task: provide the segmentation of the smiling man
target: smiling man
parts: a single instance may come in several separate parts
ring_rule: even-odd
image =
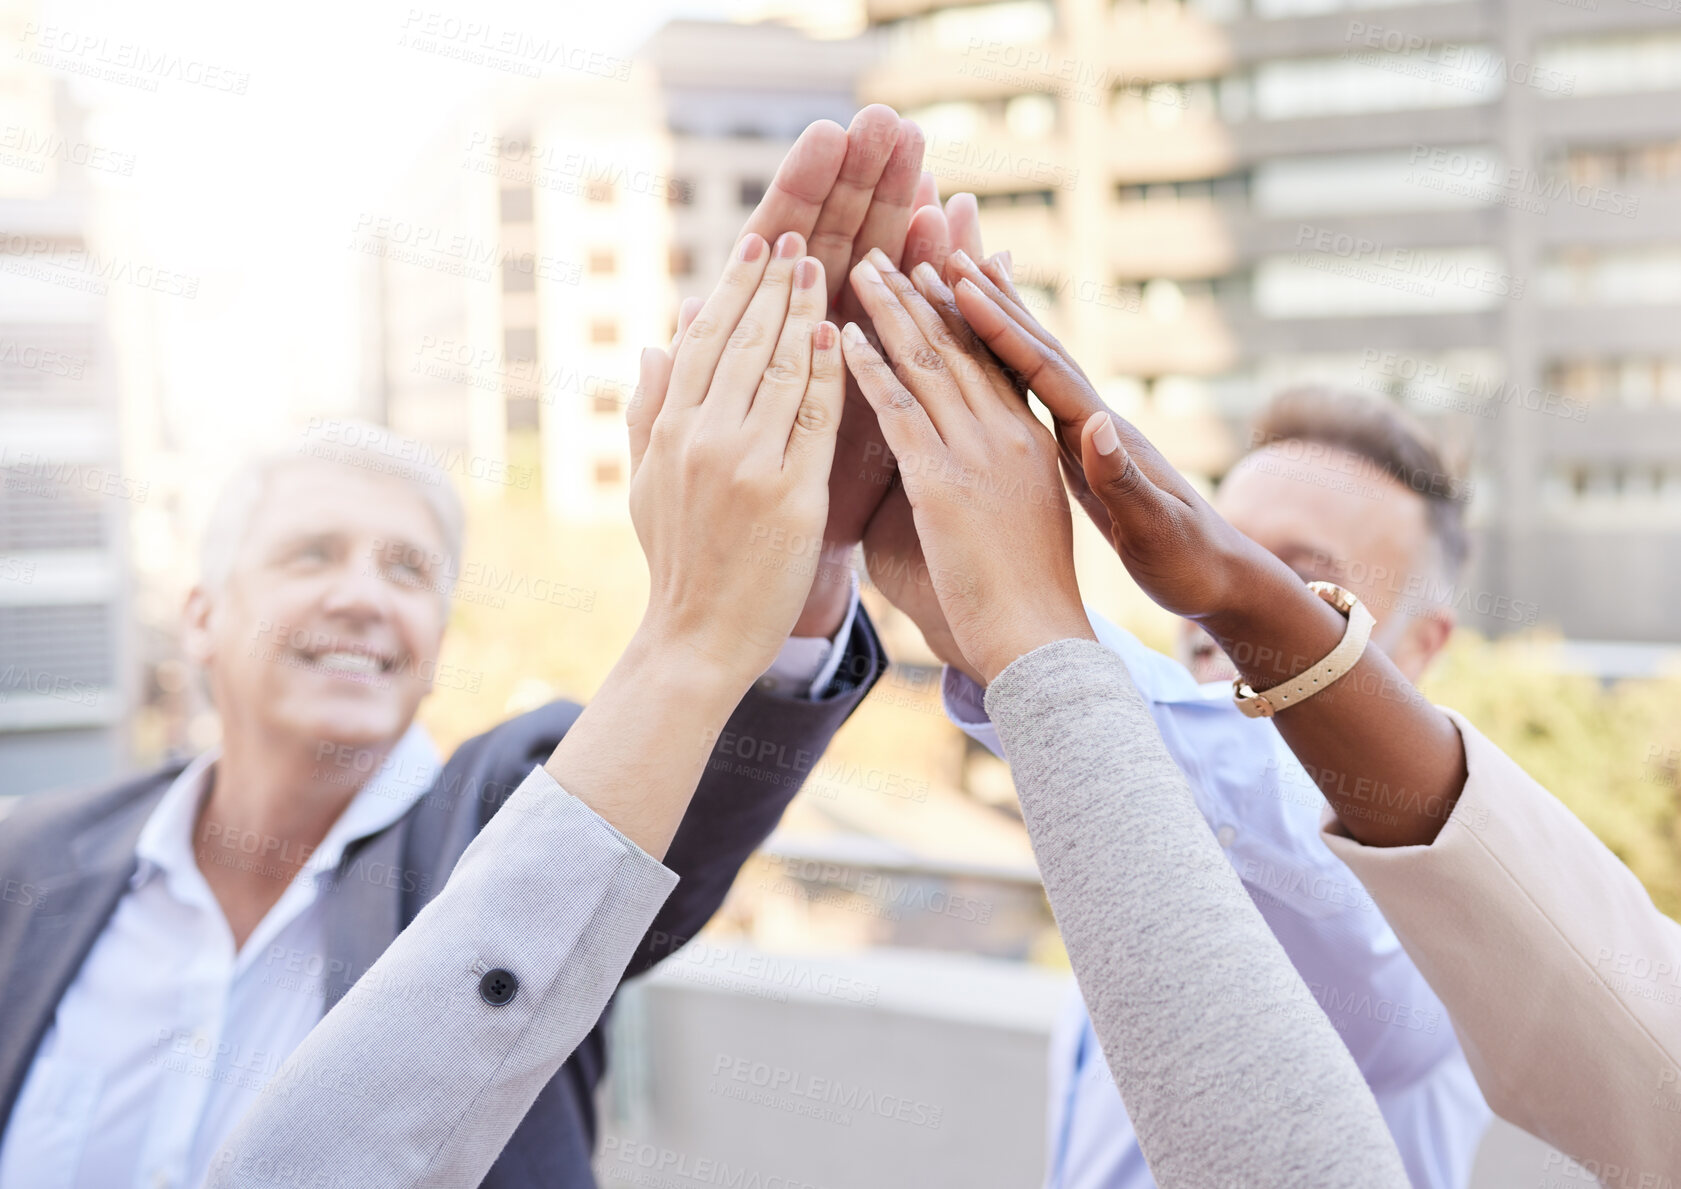
[[[184,649],[205,675],[223,725],[218,749],[108,789],[31,797],[12,812],[0,841],[0,886],[31,891],[0,900],[0,1189],[197,1186],[236,1122],[327,1010],[341,999],[442,887],[464,851],[520,783],[553,753],[581,709],[558,701],[499,725],[442,761],[414,714],[436,680],[463,517],[446,475],[413,461],[421,452],[373,427],[357,427],[323,450],[318,440],[260,461],[230,482],[205,538],[201,575],[184,608]],[[822,566],[788,642],[731,715],[662,861],[679,879],[623,973],[637,975],[679,948],[713,915],[747,856],[768,835],[834,733],[886,667],[848,566]],[[879,245],[899,255],[923,149],[919,131],[883,107],[864,109],[848,129],[820,121],[798,140],[745,231],[806,237],[830,278],[830,304],[853,257]],[[593,1185],[594,1092],[606,1065],[604,1023],[598,1022],[523,1117],[483,1185],[578,1189]],[[885,488],[836,465],[824,554],[849,556]],[[519,990],[507,970],[472,971],[486,1004],[509,1003]]]
[[[221,745],[188,763],[87,795],[37,796],[8,820],[0,874],[43,891],[32,907],[0,913],[0,987],[8,1020],[0,1046],[0,1103],[10,1115],[0,1153],[0,1186],[196,1186],[219,1144],[304,1036],[441,888],[468,842],[569,728],[580,707],[555,702],[470,741],[445,765],[414,715],[435,680],[460,545],[462,514],[444,475],[402,464],[406,478],[388,474],[403,449],[391,436],[367,426],[332,462],[299,453],[266,458],[231,481],[205,539],[201,575],[184,608],[184,649],[204,673],[224,727]],[[805,774],[728,758],[704,776],[665,863],[682,878],[626,972],[645,970],[700,929],[721,901],[739,866],[774,825]],[[738,708],[721,740],[747,735],[815,760],[881,669],[881,655],[863,613],[832,592],[814,592],[806,614],[829,615],[828,639],[794,640]],[[605,1065],[600,1024],[541,1096],[486,1184],[590,1185],[593,1087]],[[865,682],[834,681],[842,661]]]

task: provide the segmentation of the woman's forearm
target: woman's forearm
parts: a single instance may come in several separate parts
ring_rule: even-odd
[[[599,690],[543,766],[556,782],[653,857],[662,859],[683,817],[720,733],[754,677],[712,660],[685,641],[644,628],[634,638]]]
[[[1165,1188],[1218,1185],[1325,1187],[1405,1186],[1405,1172],[1373,1099],[1351,1057],[1272,935],[1211,834],[1120,658],[1092,641],[1064,640],[1031,651],[1004,670],[987,690],[986,703],[1010,762],[1045,885],[1100,1040],[1155,1178]]]
[[[1368,646],[1356,665],[1327,688],[1277,714],[1271,719],[1350,834],[1370,846],[1428,845],[1451,813],[1467,777],[1461,736],[1446,715],[1426,701],[1378,648]],[[1287,567],[1256,547],[1254,557],[1244,559],[1231,608],[1201,620],[1253,689],[1264,690],[1299,675],[1332,651],[1347,628],[1347,619],[1314,594]]]

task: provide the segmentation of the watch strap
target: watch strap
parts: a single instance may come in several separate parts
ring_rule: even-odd
[[[1375,624],[1374,616],[1354,594],[1339,586],[1324,582],[1308,583],[1310,590],[1347,616],[1348,623],[1343,637],[1330,653],[1296,677],[1257,693],[1241,677],[1234,680],[1234,698],[1240,711],[1247,717],[1270,717],[1303,701],[1332,684],[1354,667],[1364,652]]]

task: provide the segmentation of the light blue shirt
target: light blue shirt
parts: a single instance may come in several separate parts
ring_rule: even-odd
[[[1274,934],[1351,1052],[1377,1099],[1415,1187],[1462,1189],[1490,1117],[1442,1004],[1416,969],[1364,888],[1322,842],[1318,827],[1325,802],[1270,721],[1246,718],[1235,707],[1229,682],[1199,686],[1187,670],[1087,608],[1100,641],[1123,659],[1205,817]],[[1051,1038],[1047,1189],[1150,1189],[1155,1186],[1085,1010],[1076,992]],[[981,688],[948,668],[944,688],[947,713],[968,735],[1002,756],[997,734],[984,711]]]

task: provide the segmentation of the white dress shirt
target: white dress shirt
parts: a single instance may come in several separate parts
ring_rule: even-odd
[[[1444,1010],[1359,882],[1327,849],[1320,836],[1321,796],[1270,721],[1245,718],[1234,704],[1229,681],[1199,686],[1187,670],[1087,608],[1099,641],[1122,657],[1210,827],[1295,967],[1348,1046],[1379,1103],[1415,1187],[1458,1189],[1465,1184],[1490,1116]],[[1048,1189],[1144,1189],[1155,1186],[1077,991],[1052,1036],[1048,1115]],[[997,734],[984,711],[982,689],[950,668],[943,683],[947,715],[971,737],[1001,755]]]
[[[150,815],[136,843],[138,866],[131,883],[61,1001],[24,1080],[0,1148],[0,1189],[198,1189],[216,1151],[262,1088],[323,1015],[326,998],[326,906],[317,890],[333,874],[347,846],[394,824],[433,784],[441,763],[429,736],[415,723],[356,795],[266,916],[236,952],[230,928],[194,857],[193,832],[216,752],[199,755],[175,780]],[[844,650],[826,640],[794,638],[761,680],[768,690],[818,698],[833,677]],[[858,603],[856,582],[851,605],[836,640],[848,639]],[[262,862],[262,856],[228,848],[231,860]]]

